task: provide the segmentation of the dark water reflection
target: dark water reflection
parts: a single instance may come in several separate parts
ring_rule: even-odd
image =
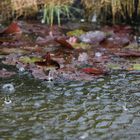
[[[4,96],[1,92],[0,97],[0,140],[10,139],[9,140],[21,139],[42,140],[84,140],[97,140],[101,139],[105,140],[120,139],[132,140],[133,139],[139,139],[140,135],[140,75],[130,75],[123,73],[125,74],[113,74],[112,76],[96,79],[91,82],[85,82],[83,81],[79,82],[57,83],[51,83],[36,81],[27,77],[18,77],[13,79],[1,80],[1,86],[5,83],[9,82],[14,84],[16,88],[16,92],[11,96],[12,104],[10,105],[4,105]]]

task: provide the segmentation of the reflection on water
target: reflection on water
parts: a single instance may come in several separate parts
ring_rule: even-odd
[[[1,80],[1,85],[7,83],[13,83],[16,87],[16,91],[11,97],[12,103],[8,106],[4,106],[4,97],[2,93],[0,95],[1,100],[0,101],[0,140],[11,139],[11,140],[20,139],[43,140],[73,140],[77,139],[81,140],[116,139],[131,139],[139,139],[140,133],[140,89],[139,91],[140,83],[140,75],[115,74],[110,76],[102,78],[96,79],[90,82],[69,82],[65,83],[47,82],[41,82],[24,76],[15,78],[13,79]]]

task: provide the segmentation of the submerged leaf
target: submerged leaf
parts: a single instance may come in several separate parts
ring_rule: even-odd
[[[10,72],[5,69],[1,69],[3,70],[0,70],[0,78],[7,78],[12,76],[16,74],[15,72]]]
[[[90,31],[86,33],[81,35],[79,38],[82,42],[89,43],[97,43],[98,42],[99,43],[104,40],[106,36],[104,32],[100,31]]]
[[[26,57],[21,57],[20,56],[19,61],[26,64],[30,64],[36,62],[37,61],[41,61],[42,59],[43,58],[33,57],[24,56]]]
[[[133,68],[131,69],[136,70],[140,70],[140,64],[133,64]]]
[[[115,70],[120,70],[121,68],[122,67],[118,64],[115,64],[111,63],[106,66],[109,68]]]
[[[5,55],[13,53],[24,54],[30,53],[29,52],[23,49],[19,48],[7,48],[5,47],[0,49],[0,54]]]
[[[59,38],[55,38],[55,41],[61,45],[63,47],[69,49],[74,49],[72,45],[67,41],[63,38],[57,39]]]
[[[77,49],[81,49],[79,48],[84,49],[88,49],[92,47],[88,44],[86,43],[81,43],[83,42],[79,43],[75,43],[71,45],[73,45],[73,48]]]
[[[45,72],[49,70],[55,69],[56,70],[60,68],[60,66],[58,62],[54,60],[52,60],[49,52],[46,52],[48,53],[44,56],[42,57],[45,59],[38,61],[33,62],[37,65],[42,67],[44,71]]]
[[[103,70],[95,68],[85,68],[81,69],[86,73],[89,74],[98,75],[102,75],[106,73],[106,72],[103,71]]]
[[[83,34],[85,34],[85,31],[79,29],[75,29],[77,30],[70,31],[66,33],[68,37],[69,36],[74,36],[78,37]]]
[[[140,51],[130,50],[125,50],[127,51],[122,51],[115,53],[115,55],[123,57],[140,57]]]

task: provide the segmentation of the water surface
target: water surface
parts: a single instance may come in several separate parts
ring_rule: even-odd
[[[108,139],[112,140],[123,139],[130,140],[135,139],[139,139],[140,135],[140,75],[135,75],[123,73],[115,73],[110,76],[94,79],[90,82],[84,81],[75,81],[60,83],[62,82],[44,82],[38,81],[27,76],[17,76],[13,78],[7,79],[1,79],[0,81],[1,86],[6,83],[11,83],[15,85],[16,91],[14,94],[10,95],[11,101],[12,99],[12,104],[8,105],[4,104],[4,94],[0,92],[0,140],[13,140],[17,139],[32,140],[80,140],[97,140],[101,139],[104,140]]]

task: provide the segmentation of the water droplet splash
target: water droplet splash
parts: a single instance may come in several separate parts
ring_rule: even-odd
[[[20,74],[21,73],[25,72],[25,68],[24,67],[20,67],[19,70]]]
[[[95,55],[96,58],[98,58],[102,56],[102,53],[98,52],[96,52]]]
[[[2,87],[2,92],[8,95],[13,94],[15,91],[15,86],[14,88],[13,84],[7,83],[9,84],[4,84]]]
[[[98,100],[100,100],[100,97],[98,96],[95,98]]]
[[[128,109],[126,105],[126,102],[122,107],[124,111],[128,111]]]
[[[11,104],[12,102],[9,96],[7,96],[6,98],[5,96],[4,104],[7,105]]]
[[[54,77],[54,73],[57,71],[53,69],[49,71],[48,77],[48,81],[51,81],[49,82],[53,81]]]
[[[86,138],[90,135],[89,134],[85,132],[81,137],[80,135],[80,139],[88,139]]]

